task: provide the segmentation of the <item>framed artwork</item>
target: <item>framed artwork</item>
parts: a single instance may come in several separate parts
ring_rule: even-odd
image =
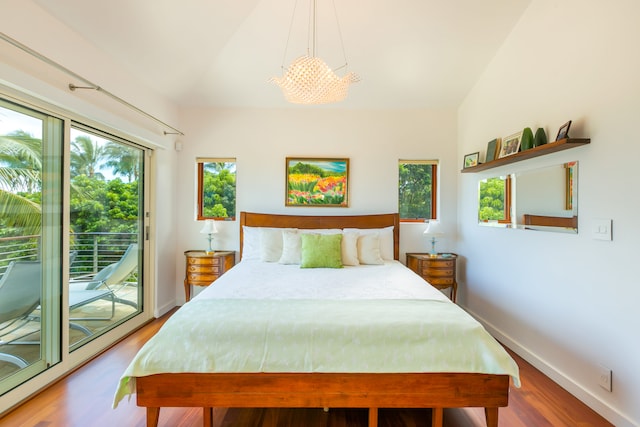
[[[475,153],[468,154],[464,156],[463,168],[473,167],[478,165],[479,152],[475,152]]]
[[[500,152],[500,143],[501,139],[499,137],[488,142],[487,147],[485,159],[485,163],[493,160],[497,158]]]
[[[499,158],[501,158],[517,153],[519,150],[522,136],[522,132],[518,132],[504,138],[503,138],[501,146]]]
[[[569,121],[562,125],[559,130],[556,138],[556,142],[562,139],[568,138],[568,133],[572,122],[570,119]]]
[[[286,191],[285,206],[343,207],[348,207],[348,183],[349,159],[325,158],[300,158],[286,157]]]
[[[565,184],[566,188],[565,193],[565,210],[573,210],[574,204],[574,192],[576,175],[577,169],[577,161],[573,161],[564,164],[565,170]]]

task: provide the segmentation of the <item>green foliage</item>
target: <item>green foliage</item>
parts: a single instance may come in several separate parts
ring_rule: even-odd
[[[401,219],[430,219],[434,217],[434,212],[432,212],[432,182],[434,166],[430,164],[410,163],[400,163],[399,168],[399,210]]]
[[[118,178],[107,182],[94,178],[90,178],[84,175],[74,177],[72,184],[78,190],[73,192],[70,199],[71,223],[75,233],[88,232],[138,232],[139,195],[138,182],[124,183]]]
[[[203,174],[203,216],[210,218],[220,218],[235,217],[236,185],[236,177],[235,170],[231,170],[227,167],[218,165],[217,167],[207,167],[207,165],[214,165],[210,163],[205,163]]]
[[[309,163],[299,162],[293,166],[288,168],[289,175],[296,174],[306,174],[317,175],[321,177],[325,177],[327,175],[325,170],[319,167]]]
[[[479,220],[505,220],[505,179],[497,177],[494,177],[480,182],[479,197]]]

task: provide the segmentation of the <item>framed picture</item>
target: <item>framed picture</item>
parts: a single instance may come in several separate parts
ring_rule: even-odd
[[[285,206],[343,207],[348,207],[348,183],[349,159],[323,158],[294,158],[286,157],[286,191]]]
[[[562,139],[568,138],[569,129],[571,125],[572,121],[570,119],[569,121],[562,125],[559,130],[556,138],[556,142]]]
[[[464,156],[464,160],[463,167],[464,168],[472,167],[478,165],[479,152],[475,152],[475,153],[468,154]]]
[[[517,153],[519,150],[522,136],[522,132],[518,132],[507,137],[503,138],[501,146],[499,158],[501,158]]]
[[[485,163],[493,160],[497,158],[500,151],[500,138],[496,138],[488,142],[487,147],[485,159]]]
[[[574,185],[576,177],[577,167],[577,161],[573,161],[564,164],[565,170],[565,210],[573,210],[574,204]]]

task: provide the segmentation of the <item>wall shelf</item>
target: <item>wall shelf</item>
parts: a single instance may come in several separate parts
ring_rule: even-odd
[[[579,147],[590,143],[590,138],[568,138],[552,142],[507,156],[474,166],[462,169],[461,173],[473,173],[498,167],[509,164],[528,159],[533,158],[563,150]]]

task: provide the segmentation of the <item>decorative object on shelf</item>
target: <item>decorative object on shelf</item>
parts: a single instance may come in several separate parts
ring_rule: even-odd
[[[436,238],[444,235],[441,226],[440,221],[434,219],[430,219],[426,228],[423,234],[426,236],[431,238],[431,249],[430,256],[437,256],[437,251],[436,253],[435,245],[437,241]]]
[[[521,151],[509,156],[499,158],[492,161],[483,163],[476,166],[464,169],[460,169],[462,173],[474,173],[503,166],[509,164],[554,153],[560,151],[581,147],[591,143],[589,138],[569,138],[564,140],[550,142],[535,149],[525,151]]]
[[[527,127],[522,132],[520,147],[521,151],[524,151],[533,148],[534,138],[531,128]]]
[[[534,135],[534,139],[533,146],[536,147],[543,145],[547,143],[547,136],[545,130],[542,128],[537,128],[537,129]]]
[[[214,252],[212,246],[213,234],[216,234],[218,232],[214,220],[206,220],[204,225],[200,232],[202,234],[206,234],[209,236],[207,237],[208,243],[208,248],[205,252],[208,254],[213,254]]]
[[[349,159],[321,158],[286,158],[286,191],[285,206],[339,207],[348,207],[348,183]]]
[[[350,84],[359,81],[359,77],[351,72],[347,73],[342,77],[337,76],[331,68],[321,59],[316,57],[317,43],[317,7],[316,0],[310,0],[309,27],[307,34],[307,54],[296,58],[287,69],[283,68],[295,15],[295,5],[282,63],[283,74],[282,78],[274,77],[269,80],[281,88],[287,101],[298,104],[324,104],[342,101],[346,98]],[[339,70],[348,66],[342,35],[334,4],[334,12],[336,19],[337,29],[345,64],[335,69]]]
[[[518,152],[520,148],[521,139],[522,135],[522,132],[518,132],[503,138],[499,158],[500,158],[512,155]]]
[[[487,147],[487,149],[485,159],[485,163],[493,160],[496,159],[500,151],[500,144],[501,140],[499,137],[488,142]]]
[[[557,141],[564,139],[569,138],[569,134],[568,136],[570,126],[571,126],[572,121],[570,119],[569,121],[562,125],[559,130],[557,135],[556,140]]]
[[[473,167],[474,166],[478,165],[479,153],[480,152],[476,152],[474,153],[468,154],[464,156],[463,168]]]

